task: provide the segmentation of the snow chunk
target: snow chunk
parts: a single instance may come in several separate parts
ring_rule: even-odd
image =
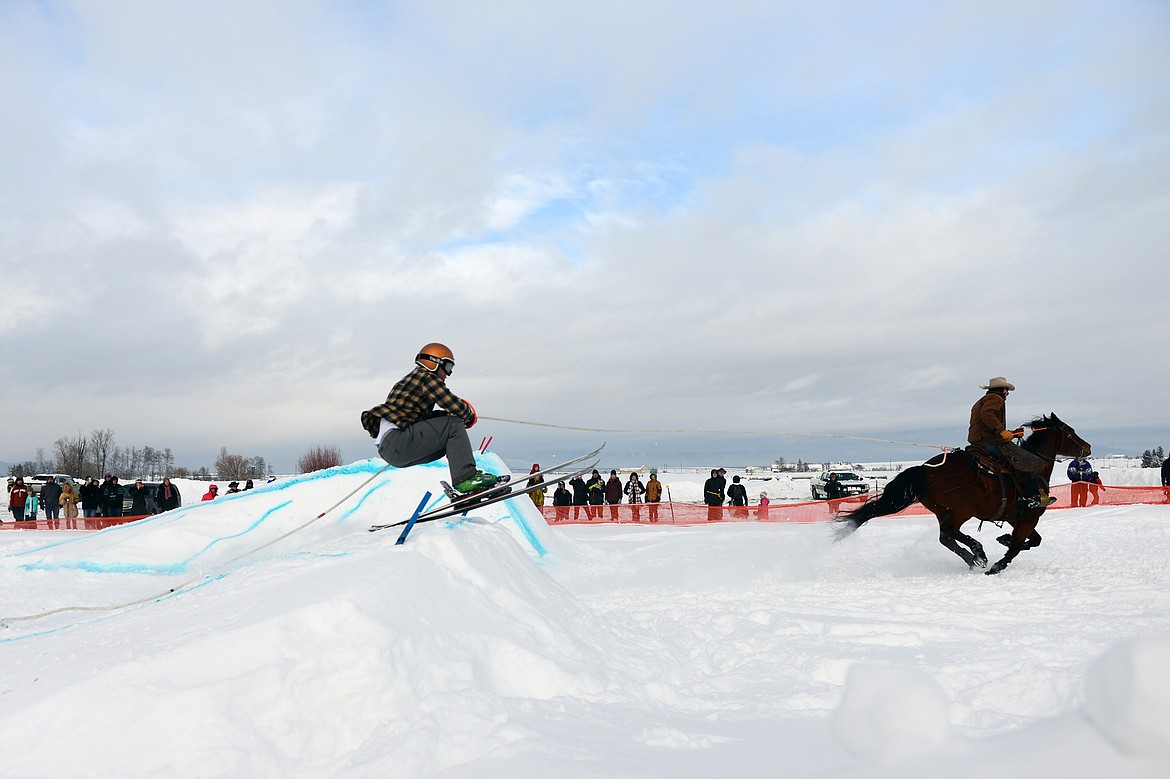
[[[912,669],[856,664],[848,671],[843,699],[833,717],[834,733],[843,747],[856,757],[877,762],[895,762],[937,749],[947,742],[949,727],[949,701],[943,690],[926,674]]]
[[[1086,713],[1091,723],[1108,739],[1124,751],[1157,758],[1170,758],[1170,636],[1133,639],[1116,645],[1099,658],[1089,671],[1086,694]]]

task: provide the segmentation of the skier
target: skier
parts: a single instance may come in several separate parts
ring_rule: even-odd
[[[493,487],[499,480],[496,476],[476,469],[472,448],[466,431],[475,424],[477,417],[471,404],[455,396],[444,382],[453,373],[455,362],[452,351],[441,343],[429,343],[416,354],[414,369],[394,385],[384,403],[360,414],[362,426],[375,440],[379,455],[391,465],[401,468],[435,461],[447,455],[453,489],[467,496]],[[444,411],[435,411],[436,404]]]

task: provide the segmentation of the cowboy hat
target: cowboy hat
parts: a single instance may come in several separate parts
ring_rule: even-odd
[[[987,385],[980,386],[981,389],[1006,389],[1010,391],[1015,391],[1015,386],[1008,382],[1005,377],[999,376],[990,379]]]

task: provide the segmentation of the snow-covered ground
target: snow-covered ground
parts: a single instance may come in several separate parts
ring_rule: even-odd
[[[933,518],[879,519],[837,544],[825,525],[737,524],[716,527],[546,526],[524,498],[483,509],[465,521],[418,525],[404,546],[394,546],[396,532],[367,533],[368,524],[406,517],[447,472],[441,464],[385,473],[361,487],[382,463],[366,461],[202,504],[191,494],[182,510],[98,533],[0,531],[0,707],[0,775],[27,777],[222,776],[275,777],[906,777],[1166,777],[1170,766],[1170,505],[1099,507],[1048,512],[1040,528],[1045,540],[996,578],[969,572],[939,543]],[[807,479],[748,483],[781,499],[804,498]],[[677,500],[688,500],[706,474],[662,473]],[[1155,483],[1156,471],[1132,469],[1138,484]],[[998,530],[987,526],[977,534],[991,551]],[[359,486],[358,494],[320,518],[315,517]]]

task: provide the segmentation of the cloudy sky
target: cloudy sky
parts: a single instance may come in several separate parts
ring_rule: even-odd
[[[380,401],[426,341],[449,343],[459,363],[449,385],[487,417],[616,430],[735,431],[745,433],[589,433],[480,422],[508,461],[580,451],[608,438],[615,459],[663,463],[786,459],[918,459],[930,451],[851,438],[961,445],[978,385],[1003,374],[1018,386],[1009,403],[1010,424],[1055,410],[1103,453],[1170,446],[1170,6],[1163,2],[657,2],[390,2],[330,0],[4,2],[0,15],[0,460],[21,461],[79,431],[112,428],[121,446],[171,447],[182,466],[210,465],[221,447],[289,469],[311,445],[338,445],[348,461],[373,454],[357,414]]]

